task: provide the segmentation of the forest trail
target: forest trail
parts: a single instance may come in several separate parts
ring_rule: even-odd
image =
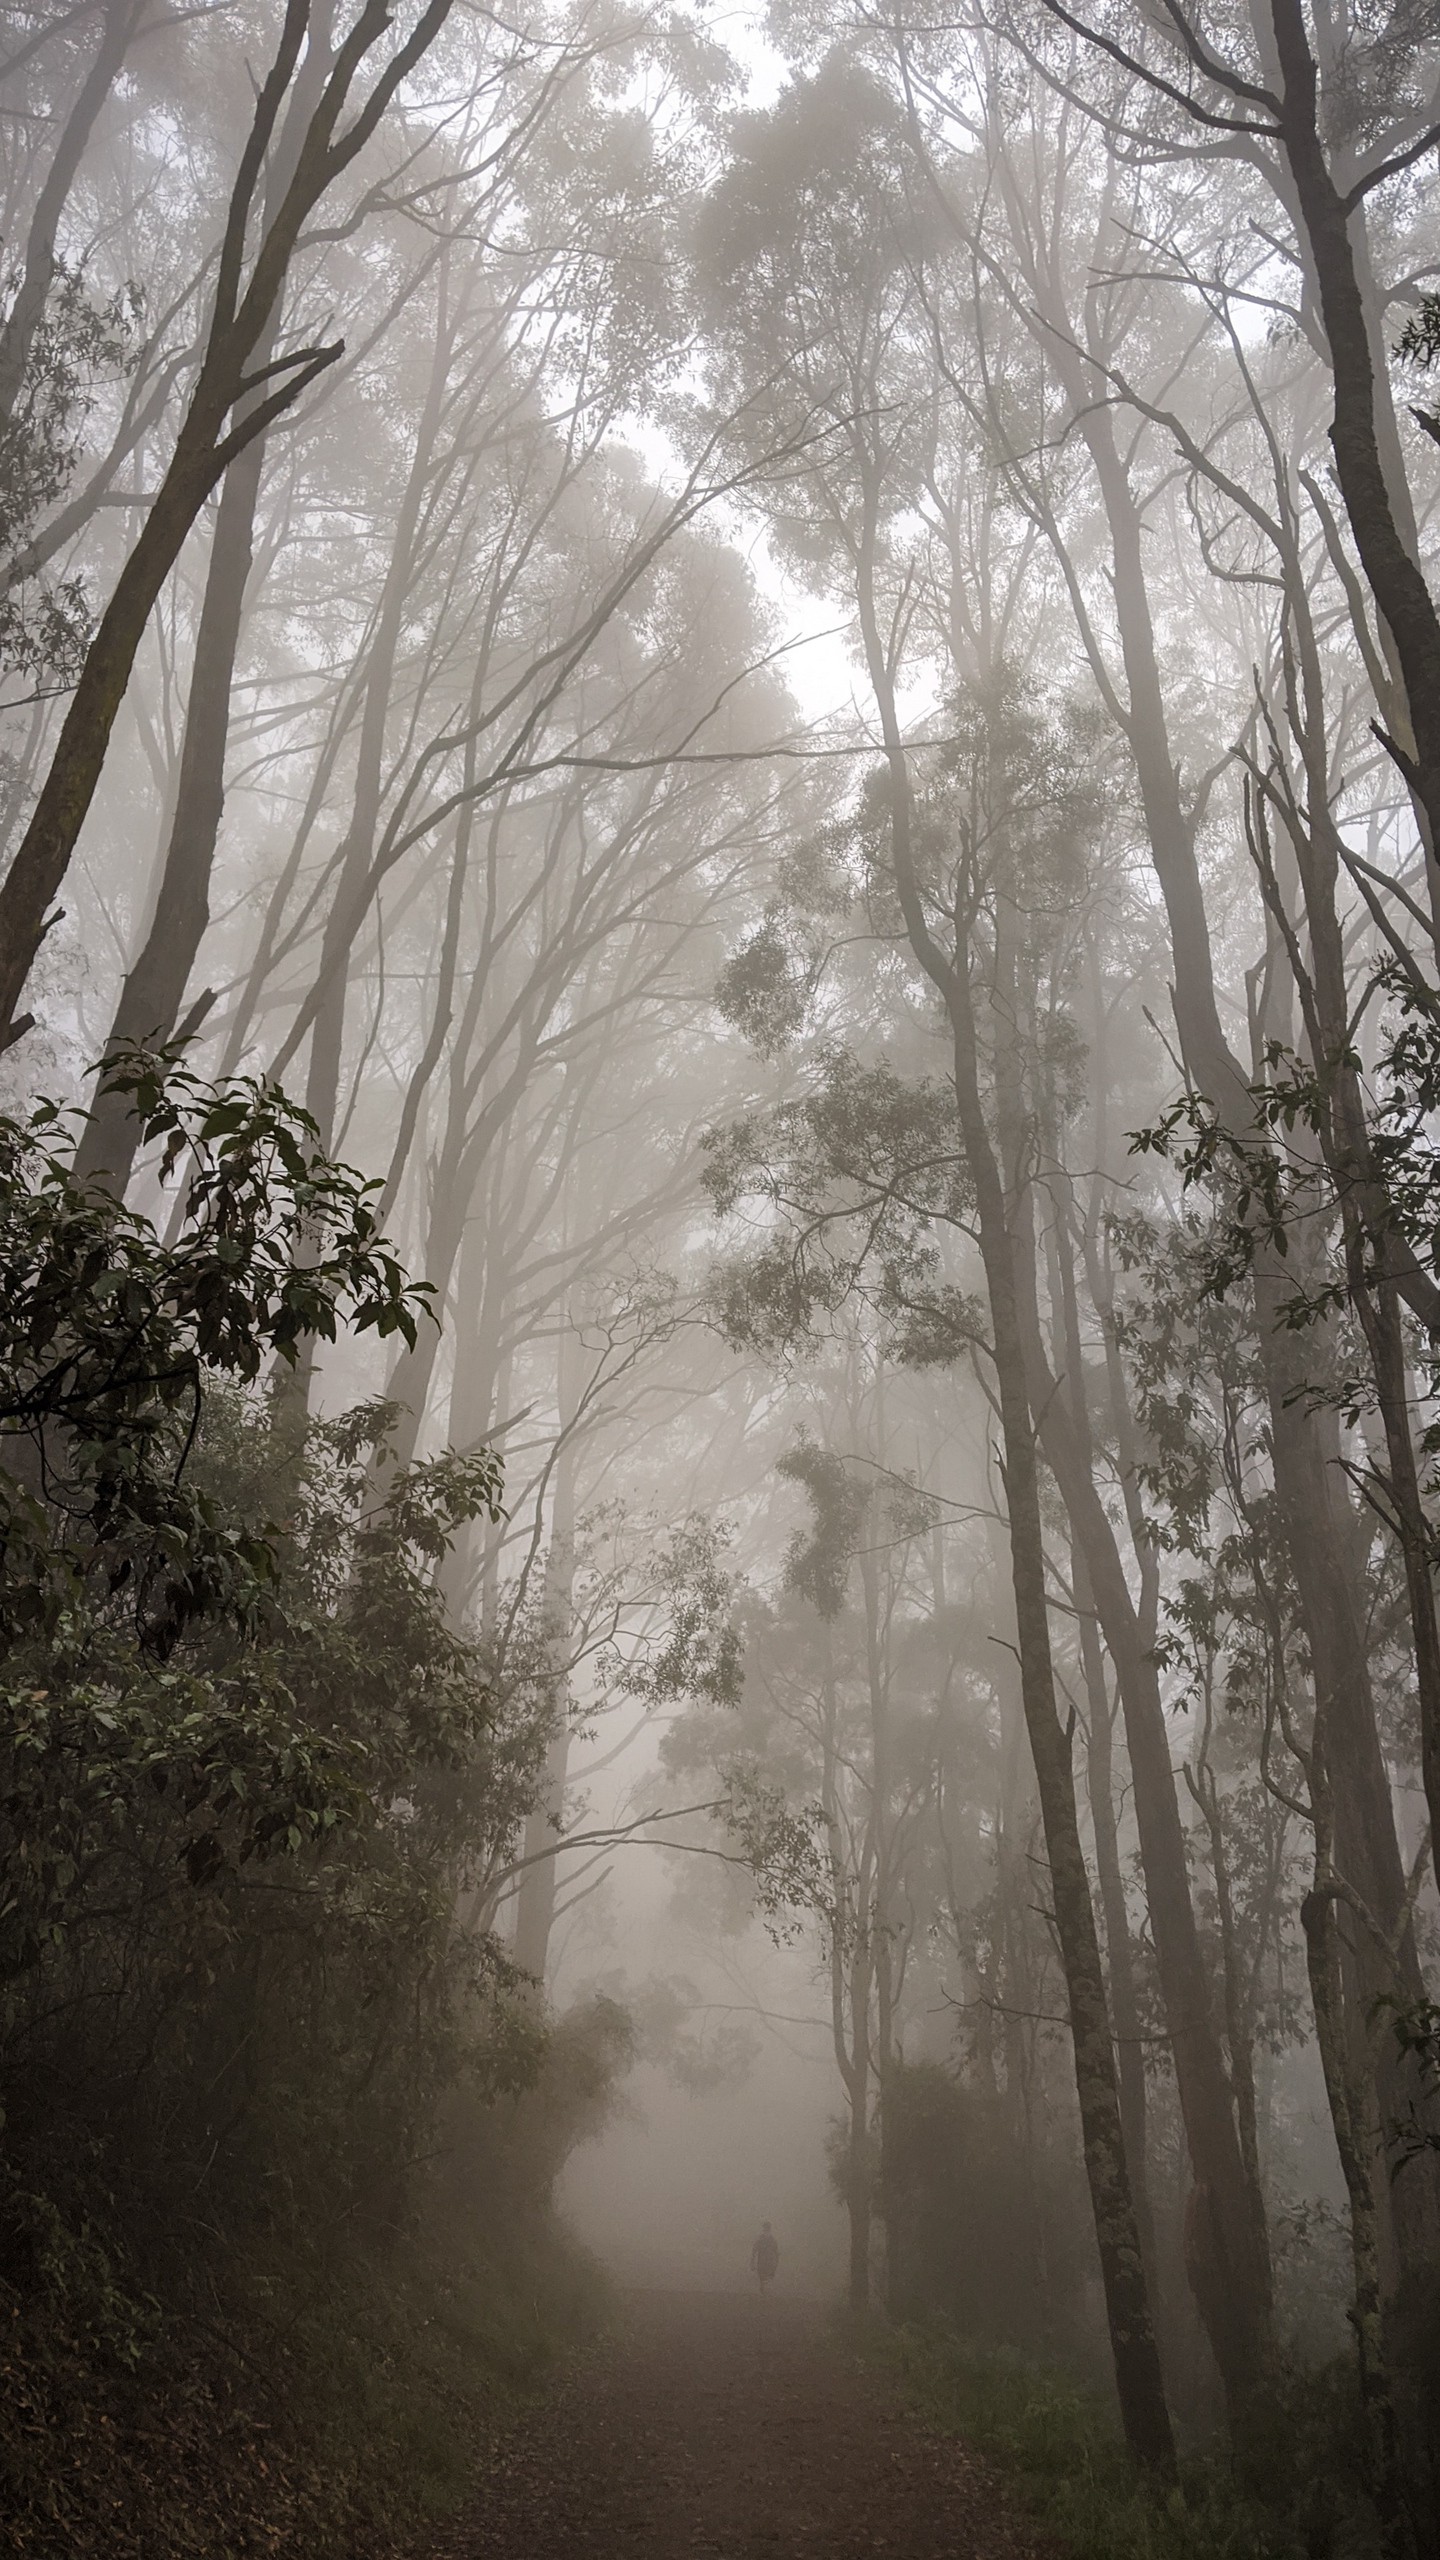
[[[476,2502],[428,2551],[426,2560],[720,2560],[873,2560],[1040,2560],[1047,2544],[955,2440],[929,2432],[894,2405],[874,2379],[852,2370],[827,2337],[821,2312],[778,2296],[646,2292],[628,2294],[622,2328],[497,2446]]]

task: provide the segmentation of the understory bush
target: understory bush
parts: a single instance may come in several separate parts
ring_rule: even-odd
[[[499,1465],[488,1451],[398,1465],[383,1402],[317,1421],[292,1382],[299,1347],[349,1322],[412,1338],[424,1307],[373,1229],[366,1184],[326,1160],[307,1116],[260,1084],[215,1089],[141,1058],[117,1071],[182,1186],[170,1234],[74,1175],[66,1123],[45,1106],[0,1136],[0,2551],[88,2560],[378,2549],[464,2483],[484,2415],[530,2384],[559,2339],[599,2316],[600,2285],[554,2225],[549,2193],[564,2156],[599,2123],[628,2050],[626,2020],[605,2001],[553,2023],[490,1932],[491,1885],[531,1801],[545,1746],[545,1702],[534,1683],[501,1680],[484,1638],[452,1621],[439,1582],[453,1539],[500,1498]]]
[[[36,2560],[204,2560],[295,2551],[312,2560],[396,2552],[425,2519],[448,2511],[465,2495],[488,2432],[542,2382],[562,2349],[596,2331],[609,2314],[606,2282],[545,2208],[506,2222],[481,2194],[463,2223],[430,2203],[392,2248],[326,2235],[306,2249],[240,2228],[217,2232],[209,2255],[175,2253],[164,2267],[127,2252],[116,2231],[65,2230],[46,2199],[23,2200],[52,2243],[22,2306],[12,2301],[0,2407],[0,2465],[6,2484],[0,2550]],[[493,2147],[506,2148],[502,2104]]]
[[[1058,2370],[1011,2352],[978,2348],[939,2323],[890,2327],[871,2321],[853,2332],[858,2353],[873,2367],[896,2378],[906,2401],[933,2425],[957,2433],[1008,2482],[1076,2560],[1377,2560],[1381,2541],[1363,2486],[1363,2439],[1353,2375],[1345,2364],[1280,2377],[1273,2413],[1248,2451],[1243,2480],[1232,2461],[1211,2454],[1183,2459],[1178,2486],[1166,2487],[1138,2477],[1111,2406]]]
[[[891,2312],[903,2320],[941,2319],[958,2337],[987,2341],[1041,2355],[1076,2351],[1087,2341],[1083,2201],[1076,2193],[1078,2168],[1062,2143],[1017,2143],[1013,2118],[995,2093],[966,2085],[953,2072],[933,2063],[893,2065],[887,2079],[883,2172],[889,2242],[888,2299]]]

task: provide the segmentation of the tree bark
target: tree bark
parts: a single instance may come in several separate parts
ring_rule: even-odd
[[[384,746],[405,608],[415,570],[415,549],[443,408],[450,344],[442,299],[436,346],[399,509],[366,674],[353,799],[317,972],[319,995],[312,1026],[306,1101],[328,1143],[333,1132],[340,1082],[348,985],[348,961],[362,913],[360,897],[371,870],[384,787]]]
[[[1333,177],[1320,131],[1319,77],[1299,0],[1269,0],[1269,15],[1281,75],[1280,138],[1311,260],[1331,359],[1334,401],[1330,439],[1341,493],[1366,579],[1389,629],[1402,679],[1414,742],[1413,759],[1395,739],[1390,746],[1421,807],[1432,845],[1440,845],[1440,620],[1433,597],[1396,518],[1377,430],[1375,375],[1370,334],[1350,226],[1352,210]]]
[[[210,915],[210,886],[224,803],[224,773],[234,672],[254,551],[255,522],[268,440],[258,434],[232,462],[222,481],[196,641],[175,802],[147,939],[122,985],[105,1050],[125,1045],[163,1045],[173,1036]],[[274,213],[290,181],[304,131],[325,77],[333,0],[314,0],[309,44],[298,72],[266,188],[267,213]],[[123,1098],[103,1091],[96,1096],[75,1160],[81,1178],[103,1176],[117,1194],[123,1194],[133,1166],[139,1129]],[[261,373],[274,355],[279,325],[278,301],[257,339],[253,361]],[[242,419],[258,394],[236,412]]]
[[[1421,1975],[1372,1694],[1362,1595],[1357,1591],[1354,1525],[1344,1516],[1335,1417],[1314,1409],[1298,1338],[1281,1313],[1296,1284],[1287,1263],[1262,1236],[1255,1257],[1258,1340],[1263,1365],[1275,1485],[1335,1787],[1336,1863],[1396,1946],[1396,1975],[1408,1996],[1421,1997]],[[1112,539],[1116,606],[1129,694],[1127,727],[1154,865],[1170,925],[1176,1020],[1187,1070],[1226,1128],[1242,1146],[1255,1140],[1255,1113],[1247,1079],[1226,1042],[1219,1019],[1209,932],[1194,845],[1169,740],[1142,552],[1140,516],[1115,444],[1110,413],[1091,404],[1080,422],[1096,466]],[[1408,2190],[1405,2177],[1377,2208],[1399,2218],[1401,2254],[1433,2261],[1436,2178],[1427,2164]],[[1396,1987],[1369,1944],[1356,1950],[1357,1996],[1362,2006]],[[1386,2046],[1365,2067],[1379,2069],[1383,2109],[1398,2116],[1406,2102],[1399,2056]]]
[[[1347,2024],[1338,1915],[1331,1886],[1334,1800],[1323,1725],[1318,1723],[1309,1752],[1303,1755],[1315,1828],[1316,1880],[1300,1906],[1308,1973],[1322,2068],[1349,2209],[1353,2287],[1350,2317],[1355,2336],[1362,2406],[1367,2430],[1371,2492],[1379,2516],[1386,2560],[1409,2560],[1415,2546],[1405,2502],[1399,2433],[1385,2342],[1383,2245],[1378,2207],[1377,2128],[1367,2121],[1367,2076],[1356,2070],[1354,2041]]]
[[[1050,1375],[1029,1304],[1023,1318],[1034,1375],[1030,1397],[1042,1416],[1039,1436],[1084,1553],[1089,1582],[1119,1683],[1149,1909],[1175,2072],[1196,2188],[1189,2271],[1223,2383],[1233,2429],[1242,2434],[1267,2379],[1273,2352],[1271,2279],[1267,2252],[1261,2247],[1216,2026],[1210,1985],[1195,1921],[1178,1800],[1157,1666],[1140,1644],[1135,1610],[1111,1526],[1059,1382]]]
[[[392,24],[384,0],[366,0],[337,56],[298,152],[295,174],[252,259],[248,283],[242,280],[252,200],[279,113],[294,77],[312,0],[289,0],[277,54],[260,91],[228,209],[211,327],[201,368],[161,484],[91,642],[37,804],[0,893],[0,1043],[17,1036],[15,1010],[95,793],[112,732],[150,612],[206,499],[237,455],[284,413],[342,352],[339,346],[303,350],[271,370],[277,384],[225,433],[225,420],[247,392],[262,387],[247,369],[280,296],[300,229],[313,206],[369,139],[402,78],[434,41],[452,0],[430,0],[408,39],[398,46],[342,136],[334,136],[361,63]]]
[[[523,1867],[518,1884],[513,1950],[516,1963],[535,1979],[543,1992],[558,1889],[558,1837],[563,1816],[570,1741],[569,1665],[571,1652],[575,1543],[576,1445],[573,1429],[574,1401],[569,1387],[574,1350],[568,1335],[562,1336],[557,1372],[559,1437],[555,1459],[551,1519],[542,1598],[545,1644],[550,1663],[547,1707],[549,1730],[543,1785],[525,1825],[523,1855],[533,1862]]]
[[[853,2313],[863,2316],[870,2308],[870,2264],[873,2209],[870,2150],[872,1936],[870,1922],[872,1879],[869,1852],[861,1857],[856,1874],[847,1875],[840,1851],[838,1697],[827,1627],[822,1620],[822,1641],[825,1645],[823,1685],[821,1799],[829,1847],[831,1901],[829,1959],[832,2043],[838,2071],[847,2097],[842,2194],[848,2222],[848,2304]]]
[[[0,422],[10,422],[24,386],[31,354],[57,268],[56,244],[59,224],[99,113],[113,86],[147,0],[103,0],[101,37],[95,55],[63,125],[52,159],[35,201],[18,288],[0,334]]]
[[[991,1316],[993,1358],[999,1398],[1023,1707],[1035,1767],[1070,2018],[1083,2145],[1119,2401],[1128,2443],[1138,2462],[1164,2475],[1175,2469],[1174,2445],[1150,2311],[1139,2232],[1126,2161],[1112,2034],[1090,1886],[1079,1830],[1070,1729],[1058,1717],[1050,1641],[1036,1440],[1030,1404],[1011,1216],[980,1093],[978,1045],[965,951],[948,956],[932,936],[917,884],[910,840],[909,775],[890,668],[877,624],[867,562],[863,559],[857,599],[870,680],[879,711],[891,785],[892,845],[902,911],[912,950],[942,999],[949,1022],[961,1134],[976,1196],[980,1243]]]
[[[1145,2058],[1114,1801],[1113,1752],[1113,1712],[1108,1695],[1099,1635],[1081,1547],[1072,1541],[1072,1581],[1077,1611],[1082,1674],[1088,1712],[1087,1783],[1104,1929],[1110,1997],[1116,2035],[1118,2084],[1127,2160],[1151,2299],[1158,2301],[1158,2263],[1148,2177]]]
[[[264,461],[264,439],[258,436],[227,472],[216,518],[214,539],[197,637],[175,806],[153,916],[144,945],[122,984],[105,1051],[124,1045],[163,1045],[175,1034],[186,987],[209,920],[209,889],[224,800],[224,767],[234,666],[253,551],[254,512]],[[98,1093],[77,1150],[76,1169],[81,1178],[104,1177],[117,1194],[124,1193],[134,1162],[139,1128],[123,1097]]]
[[[1019,1316],[1040,1443],[1061,1492],[1119,1683],[1146,1891],[1170,2045],[1195,2186],[1188,2271],[1222,2381],[1232,2430],[1239,2440],[1252,2420],[1273,2361],[1272,2271],[1246,2174],[1190,1890],[1185,1839],[1155,1656],[1144,1642],[1109,1513],[1098,1494],[1074,1281],[1072,1240],[1061,1207],[1051,1222],[1050,1249],[1057,1287],[1062,1376],[1053,1373],[1041,1329],[1030,1193],[1022,1172],[1023,1070],[1018,1048],[1021,1001],[1013,961],[1013,918],[1002,890],[997,929],[997,999],[993,1011],[999,1115],[1011,1197],[1024,1201],[1015,1256]]]

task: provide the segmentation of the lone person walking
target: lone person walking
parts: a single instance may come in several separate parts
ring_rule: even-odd
[[[779,2265],[779,2248],[770,2222],[766,2220],[752,2248],[750,2264],[758,2279],[760,2291],[764,2294],[773,2280]]]

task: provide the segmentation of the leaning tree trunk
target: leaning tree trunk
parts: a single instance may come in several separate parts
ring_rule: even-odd
[[[1373,350],[1351,225],[1353,211],[1332,174],[1322,134],[1321,88],[1300,0],[1267,0],[1281,83],[1280,145],[1292,181],[1302,240],[1308,253],[1331,359],[1334,404],[1330,436],[1336,477],[1365,576],[1387,627],[1404,688],[1413,741],[1413,755],[1395,738],[1389,748],[1414,794],[1432,846],[1440,846],[1440,614],[1396,514],[1381,447]]]
[[[122,984],[106,1046],[107,1052],[124,1045],[164,1045],[176,1032],[187,983],[209,921],[210,882],[224,799],[224,765],[235,660],[253,551],[254,516],[264,459],[264,438],[257,437],[231,467],[222,492],[198,631],[175,805],[152,919],[144,945]],[[139,1126],[125,1097],[103,1091],[95,1098],[77,1153],[77,1172],[83,1177],[102,1176],[118,1196],[126,1189],[138,1144]]]
[[[57,238],[64,211],[98,117],[116,81],[145,0],[104,0],[101,36],[94,57],[66,117],[35,202],[24,251],[18,287],[0,333],[0,423],[9,424],[20,402],[46,303],[58,269]]]
[[[205,501],[245,446],[266,431],[344,351],[340,345],[306,348],[269,366],[266,389],[251,369],[255,353],[280,297],[296,241],[315,204],[368,142],[402,79],[431,46],[452,0],[429,0],[409,35],[397,46],[344,131],[336,134],[361,65],[392,25],[385,0],[366,0],[334,60],[300,146],[294,176],[244,272],[254,194],[280,111],[292,84],[311,12],[310,0],[289,0],[274,60],[260,89],[229,205],[217,268],[216,298],[201,366],[165,472],[87,651],[44,784],[0,894],[0,1045],[29,1026],[15,1011],[92,803],[147,621]],[[262,396],[227,428],[227,420],[252,389]]]
[[[362,891],[371,871],[385,786],[384,749],[405,612],[415,574],[417,543],[444,406],[450,339],[442,318],[387,567],[366,676],[351,813],[338,863],[335,888],[318,964],[319,996],[312,1027],[306,1102],[328,1144],[333,1137],[341,1074],[350,955],[363,918]]]
[[[106,1047],[165,1044],[176,1032],[189,979],[210,920],[210,887],[224,804],[224,774],[235,667],[254,552],[255,522],[267,448],[267,437],[256,434],[231,464],[222,483],[195,646],[175,803],[146,941],[122,984]],[[119,1196],[127,1186],[138,1141],[138,1124],[124,1097],[103,1091],[95,1099],[75,1160],[81,1178],[102,1175]],[[314,23],[266,186],[267,214],[273,215],[293,175],[301,139],[323,84],[328,52]],[[277,302],[254,349],[253,367],[262,373],[275,354],[280,316]],[[256,393],[237,407],[237,423],[259,404]]]

